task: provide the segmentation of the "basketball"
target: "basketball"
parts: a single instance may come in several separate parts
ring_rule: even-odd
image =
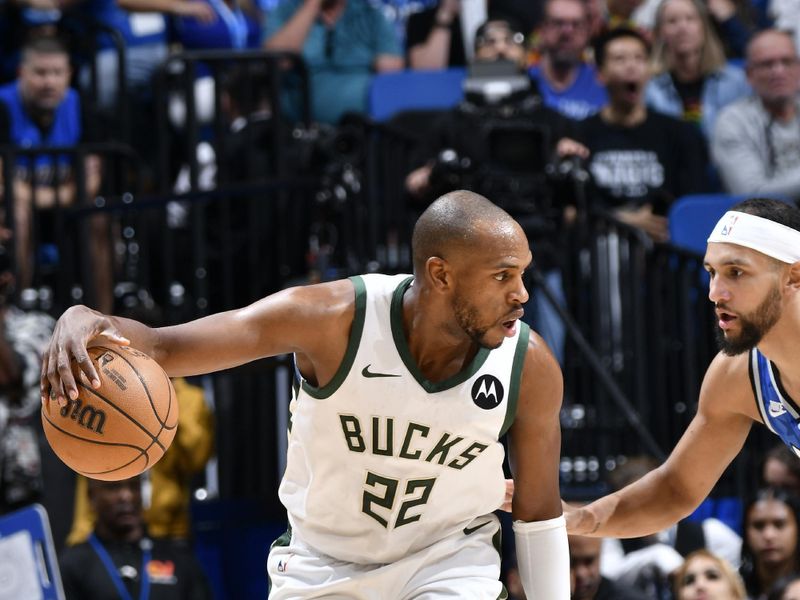
[[[168,376],[156,361],[140,351],[124,346],[107,345],[89,348],[88,352],[93,362],[101,383],[100,388],[94,389],[81,372],[76,380],[80,396],[63,407],[52,401],[44,404],[41,411],[43,428],[48,442],[58,457],[73,470],[89,478],[105,480],[122,480],[136,475],[151,467],[163,456],[175,436],[178,420],[178,404],[174,389]]]

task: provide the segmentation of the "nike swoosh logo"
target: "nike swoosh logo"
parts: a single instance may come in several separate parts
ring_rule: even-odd
[[[476,526],[471,528],[466,526],[463,530],[463,531],[465,535],[469,535],[474,532],[491,523],[492,522],[488,521]]]
[[[363,377],[367,378],[388,377],[401,377],[397,374],[393,374],[381,373],[369,371],[371,364],[367,364],[369,365],[365,366],[361,373]]]

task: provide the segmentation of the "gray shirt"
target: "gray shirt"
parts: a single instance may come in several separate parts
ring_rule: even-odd
[[[795,118],[788,122],[780,122],[773,119],[755,95],[736,102],[726,107],[718,117],[711,140],[711,155],[726,189],[733,194],[754,194],[779,196],[788,199],[800,199],[800,100]]]

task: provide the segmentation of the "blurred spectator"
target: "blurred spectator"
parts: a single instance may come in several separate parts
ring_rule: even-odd
[[[0,515],[31,503],[40,501],[43,489],[42,468],[39,440],[40,424],[40,408],[39,379],[41,371],[41,353],[53,330],[54,322],[50,316],[40,312],[24,312],[14,304],[15,281],[10,254],[3,242],[9,232],[0,228],[0,233],[4,239],[0,239]]]
[[[614,582],[601,575],[601,554],[602,538],[598,538],[569,535],[570,568],[574,582],[572,600],[640,600],[640,597],[636,591]]]
[[[768,592],[776,582],[785,576],[800,571],[800,552],[798,552],[798,534],[800,523],[800,500],[783,490],[767,488],[758,491],[745,507],[743,521],[744,541],[742,551],[742,565],[740,569],[749,597],[755,600],[765,600]]]
[[[185,15],[177,14],[171,18],[175,39],[185,50],[206,49],[234,49],[259,48],[261,40],[260,22],[256,21],[252,13],[245,12],[245,7],[236,0],[195,0],[196,3],[206,3],[211,13],[199,15],[189,14]]]
[[[90,502],[97,515],[97,521],[88,541],[67,549],[59,560],[66,600],[103,600],[113,598],[147,598],[169,600],[210,600],[212,596],[208,582],[202,568],[188,548],[167,540],[150,540],[143,521],[141,482],[139,476],[121,481],[88,480],[88,493]]]
[[[800,64],[795,46],[789,34],[775,30],[766,30],[754,35],[748,46],[746,67],[748,79],[755,95],[740,100],[725,108],[718,117],[711,140],[711,153],[726,189],[732,194],[769,195],[800,200],[800,112],[798,108],[798,92],[800,88]]]
[[[172,443],[162,458],[141,477],[147,491],[144,518],[149,535],[155,538],[170,538],[174,540],[188,540],[191,534],[190,523],[191,484],[194,477],[203,470],[212,454],[214,446],[214,425],[213,416],[206,402],[203,389],[188,382],[183,378],[172,379],[178,403],[178,428]],[[76,486],[73,525],[67,543],[73,545],[85,541],[89,536],[99,516],[88,492],[91,488],[85,477],[79,477]],[[160,312],[155,306],[141,302],[137,294],[130,294],[125,297],[117,314],[138,320],[154,326],[162,326]]]
[[[205,3],[211,12],[211,18],[199,18],[195,16],[175,16],[171,19],[173,38],[185,50],[242,50],[259,48],[261,44],[261,30],[260,21],[256,21],[253,12],[247,12],[244,5],[237,0],[192,0],[199,3]],[[195,117],[199,123],[205,125],[213,121],[216,101],[216,81],[204,63],[196,63],[195,80],[193,90],[195,109]],[[168,113],[172,124],[177,128],[184,128],[186,120],[186,99],[183,91],[172,91],[169,95]],[[170,65],[170,75],[179,75],[183,63],[174,60]]]
[[[10,139],[13,144],[24,149],[52,146],[72,146],[92,139],[92,119],[83,113],[78,93],[69,87],[71,70],[68,53],[63,45],[55,38],[36,38],[24,46],[18,80],[0,88],[0,103],[4,104],[10,118]],[[19,156],[15,165],[13,188],[13,214],[16,237],[16,258],[21,288],[32,285],[36,252],[33,243],[33,214],[36,209],[39,228],[36,233],[41,235],[44,213],[52,214],[53,210],[75,205],[80,191],[85,193],[83,200],[97,196],[101,181],[101,162],[98,156],[86,156],[82,163],[84,189],[79,191],[72,158],[64,155],[43,154],[32,156]],[[90,219],[90,249],[96,289],[95,306],[101,309],[112,308],[111,293],[112,265],[106,219],[98,215]]]
[[[136,100],[142,101],[152,99],[152,77],[168,55],[166,15],[182,15],[208,22],[217,18],[210,5],[200,0],[63,0],[62,5],[71,9],[71,15],[79,16],[90,24],[95,21],[118,32],[122,36],[125,46],[125,72],[128,91]],[[112,111],[118,106],[120,92],[117,88],[119,65],[117,51],[107,33],[92,31],[96,38],[96,43],[99,48],[94,58],[97,74],[97,101],[99,109]],[[81,74],[83,88],[89,88],[90,70],[87,66]]]
[[[406,45],[409,69],[443,69],[448,67],[465,66],[472,54],[472,45],[477,27],[487,19],[487,7],[484,1],[466,3],[469,10],[462,10],[462,0],[440,0],[436,6],[413,14],[409,17],[406,30]]]
[[[348,112],[365,113],[368,89],[373,74],[403,69],[402,51],[391,26],[382,13],[363,0],[286,0],[266,19],[265,44],[266,49],[301,53],[309,70],[312,120],[335,124]]]
[[[584,61],[590,34],[588,8],[584,0],[548,0],[544,6],[544,19],[539,32],[538,44],[541,57],[538,63],[530,71],[532,78],[536,81],[545,104],[568,117],[580,120],[598,111],[607,101],[606,91],[598,81],[594,67]]]
[[[725,106],[736,100],[749,94],[750,90],[744,73],[740,68],[728,65],[720,42],[711,27],[706,7],[698,0],[664,0],[658,9],[654,34],[653,62],[655,77],[649,82],[645,92],[645,99],[648,105],[655,110],[700,125],[704,134],[710,137],[717,114]]]
[[[620,540],[608,538],[603,540],[601,571],[604,575],[619,583],[624,583],[638,589],[643,598],[658,599],[669,593],[669,576],[684,563],[684,558],[697,550],[705,549],[738,568],[742,541],[736,533],[718,519],[708,518],[699,523],[685,518],[672,527],[647,537]],[[613,490],[618,490],[639,479],[658,466],[658,462],[650,456],[632,457],[610,474],[609,482]]]
[[[786,444],[780,443],[769,450],[765,455],[761,475],[761,482],[767,487],[780,488],[786,490],[795,496],[800,497],[800,458]]]
[[[658,242],[668,239],[667,211],[673,200],[685,194],[704,191],[706,185],[707,155],[701,134],[692,126],[647,108],[644,99],[644,89],[649,77],[648,67],[649,49],[647,41],[637,32],[622,27],[601,35],[596,45],[595,54],[601,82],[606,85],[609,101],[599,113],[579,123],[579,140],[590,150],[589,169],[593,178],[593,193],[589,198],[600,206],[613,210],[619,219],[644,231]]]
[[[515,0],[439,0],[434,6],[410,15],[407,25],[406,40],[409,67],[413,69],[440,69],[451,67],[464,66],[472,61],[476,31],[479,26],[488,20],[506,20],[514,23],[517,30],[527,36],[539,22],[541,15],[540,3]]]
[[[744,57],[747,43],[753,31],[752,16],[753,11],[751,2],[745,0],[707,0],[707,7],[713,29],[721,40],[726,57],[737,59]]]
[[[606,7],[604,27],[604,33],[619,28],[630,29],[638,32],[644,38],[649,42],[649,29],[640,26],[634,19],[634,14],[637,10],[642,5],[644,0],[606,0]]]
[[[800,600],[800,574],[796,573],[783,578],[775,583],[768,596],[767,595],[767,600]]]
[[[744,584],[739,575],[728,562],[706,550],[702,549],[690,554],[676,572],[674,576],[675,600],[747,600]]]
[[[795,0],[767,0],[767,16],[770,20],[771,26],[778,30],[784,31],[792,36],[796,48],[800,47],[800,3]]]

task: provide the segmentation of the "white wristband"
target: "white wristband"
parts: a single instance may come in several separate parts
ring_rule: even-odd
[[[516,521],[513,524],[516,546],[517,560],[520,578],[528,600],[569,600],[571,595],[569,553],[565,520],[563,515],[553,519],[532,522]]]

